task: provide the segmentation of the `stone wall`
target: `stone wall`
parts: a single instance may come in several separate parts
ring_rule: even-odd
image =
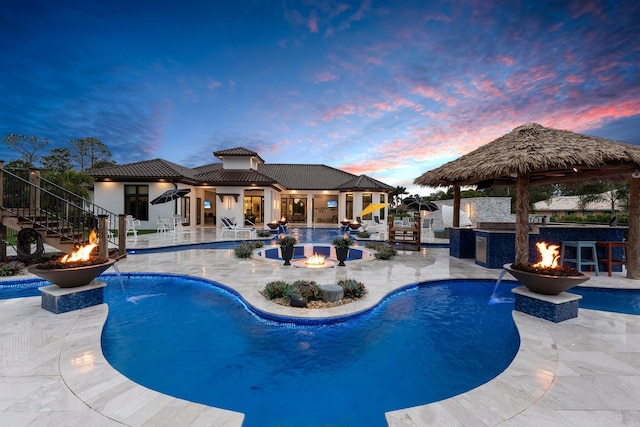
[[[462,198],[460,204],[460,208],[463,212],[467,213],[474,227],[479,222],[500,222],[515,223],[515,214],[511,212],[511,198],[507,197],[482,197],[478,198]],[[441,211],[441,209],[437,211],[428,213],[428,217],[435,219],[433,225],[434,229],[444,228]],[[453,200],[440,200],[434,202],[439,208],[443,205],[453,206]]]

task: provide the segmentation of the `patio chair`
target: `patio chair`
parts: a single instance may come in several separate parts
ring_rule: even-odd
[[[168,232],[168,219],[166,218],[162,218],[158,215],[156,215],[157,217],[157,225],[158,225],[157,229],[157,233],[161,233]]]
[[[236,239],[239,233],[248,233],[249,237],[251,238],[255,237],[255,232],[256,234],[255,228],[251,228],[241,227],[233,223],[230,219],[225,217],[221,217],[222,226],[220,238],[224,236],[225,232],[233,232]]]
[[[139,229],[140,223],[141,225],[140,220],[136,219],[134,219],[131,215],[127,215],[126,218],[126,225],[125,236],[128,236],[130,232],[135,236],[133,237],[137,237],[138,227]]]
[[[433,225],[434,219],[432,218],[423,218],[422,221],[422,232],[424,233],[428,233],[430,239],[434,239]]]

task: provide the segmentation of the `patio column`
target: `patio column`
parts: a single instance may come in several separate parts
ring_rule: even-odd
[[[516,182],[516,220],[515,243],[515,262],[516,264],[529,262],[529,190],[530,178],[528,174],[518,174]]]
[[[629,205],[628,226],[628,233],[627,256],[626,264],[627,270],[627,278],[634,279],[640,279],[640,191],[640,174],[636,171],[631,178]]]
[[[313,227],[313,196],[311,193],[307,193],[306,204],[306,226],[310,228]]]

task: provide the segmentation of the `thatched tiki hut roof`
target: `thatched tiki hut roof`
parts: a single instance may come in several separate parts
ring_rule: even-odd
[[[640,175],[632,177],[635,171],[640,170],[640,147],[631,144],[549,128],[533,123],[528,123],[516,128],[511,132],[453,161],[423,174],[414,180],[414,184],[426,186],[454,186],[456,194],[459,198],[459,187],[466,185],[516,185],[516,263],[529,261],[528,246],[528,194],[530,185],[537,185],[605,180],[616,182],[631,182],[631,195],[629,209],[629,236],[627,268],[628,277],[640,279],[640,185]],[[455,205],[459,205],[459,199],[454,201],[454,213]]]

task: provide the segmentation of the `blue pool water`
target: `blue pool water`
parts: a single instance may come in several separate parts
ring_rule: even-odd
[[[110,310],[102,338],[103,351],[110,363],[126,376],[147,387],[188,400],[245,413],[245,426],[316,425],[384,426],[386,411],[433,402],[467,391],[492,379],[507,367],[517,352],[520,341],[511,316],[514,303],[489,305],[488,301],[495,285],[493,281],[452,281],[411,287],[388,298],[378,307],[365,314],[330,324],[304,324],[282,323],[261,319],[245,307],[239,299],[206,281],[174,276],[152,275],[146,276],[126,275],[123,289],[115,277],[109,277],[105,294]],[[512,285],[504,285],[500,291],[503,299],[508,299]]]
[[[124,288],[114,274],[101,276],[108,282],[105,298],[111,310],[103,335],[104,354],[113,366],[135,381],[156,390],[193,401],[246,413],[246,425],[385,425],[383,412],[439,400],[461,393],[489,380],[506,368],[517,350],[518,338],[511,320],[513,301],[510,291],[517,282],[503,282],[493,296],[494,281],[454,281],[436,282],[409,288],[386,299],[380,306],[361,316],[353,316],[344,322],[298,325],[265,320],[249,310],[233,294],[209,282],[181,276],[124,274]],[[640,291],[582,288],[570,290],[583,296],[579,307],[640,315]],[[0,299],[39,295],[37,288],[48,283],[36,279],[0,283]]]

